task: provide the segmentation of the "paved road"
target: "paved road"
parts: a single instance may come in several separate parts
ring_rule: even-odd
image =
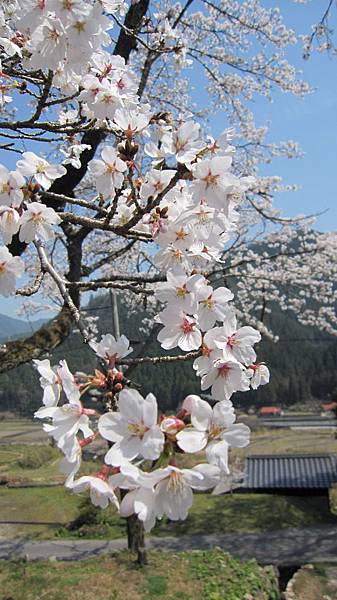
[[[291,565],[299,565],[309,562],[337,561],[337,527],[326,526],[314,528],[293,528],[255,534],[244,533],[232,534],[225,534],[156,538],[147,538],[147,548],[178,551],[194,549],[206,549],[218,546],[229,552],[234,556],[244,559],[255,558],[260,564]],[[77,560],[89,558],[103,553],[122,550],[126,548],[126,539],[108,540],[75,540],[29,541],[21,539],[15,540],[0,540],[0,559],[26,558],[27,560],[55,558],[59,560]]]
[[[287,416],[285,417],[275,417],[259,418],[258,423],[262,426],[267,427],[290,428],[297,427],[302,428],[306,428],[337,429],[337,418],[323,417],[312,416],[306,417],[295,417]]]

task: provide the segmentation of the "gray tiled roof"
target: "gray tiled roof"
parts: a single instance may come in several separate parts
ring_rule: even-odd
[[[246,459],[245,477],[243,487],[250,489],[274,489],[281,488],[285,489],[304,488],[328,488],[333,483],[337,482],[337,457],[332,454],[285,454],[281,455],[258,455],[248,456]]]

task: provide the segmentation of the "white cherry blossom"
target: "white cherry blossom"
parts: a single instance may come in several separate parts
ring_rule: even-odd
[[[125,389],[120,392],[118,402],[119,412],[105,414],[100,417],[98,427],[101,434],[104,438],[115,443],[106,455],[105,460],[108,464],[118,466],[126,461],[131,461],[139,455],[146,459],[153,460],[159,457],[164,445],[164,436],[158,424],[158,412],[156,399],[152,394],[148,394],[144,399],[139,392],[133,389]]]
[[[31,152],[24,152],[22,156],[24,157],[18,161],[16,165],[17,169],[22,175],[30,177],[33,176],[37,183],[39,184],[47,190],[51,185],[54,180],[61,177],[66,173],[66,169],[61,165],[52,165],[44,159]]]
[[[44,430],[57,441],[57,445],[67,457],[72,457],[77,440],[76,435],[80,430],[83,434],[84,438],[88,438],[94,434],[89,425],[89,418],[95,411],[91,409],[85,409],[79,400],[74,400],[61,406],[51,406],[41,407],[34,415],[38,419],[48,418],[52,418],[52,424],[48,423],[44,424]]]
[[[192,185],[193,194],[196,199],[206,201],[209,206],[222,210],[227,213],[229,205],[229,201],[227,195],[231,190],[236,181],[235,177],[229,171],[232,161],[231,157],[227,156],[217,156],[210,159],[205,159],[192,165],[191,169],[194,177],[194,181]]]
[[[249,444],[250,429],[244,424],[235,424],[235,415],[233,406],[227,401],[218,402],[212,409],[208,403],[200,399],[199,401],[193,403],[191,413],[191,428],[187,427],[177,434],[177,442],[180,448],[186,452],[191,453],[198,452],[206,448],[206,456],[209,462],[213,463],[223,471],[229,473],[228,464],[228,450],[230,446],[237,447],[243,447]]]
[[[197,294],[201,283],[204,279],[202,275],[193,275],[189,277],[185,275],[179,276],[168,271],[167,276],[166,274],[167,283],[160,283],[157,288],[155,294],[159,301],[166,301],[171,308],[174,306],[188,314],[192,314],[196,312],[198,308],[198,296]]]
[[[225,349],[228,354],[233,356],[238,361],[248,365],[256,360],[256,354],[253,348],[253,346],[261,340],[261,334],[256,330],[250,326],[246,326],[236,329],[236,320],[232,318],[224,321],[216,343],[219,348]]]
[[[124,132],[128,140],[130,140],[138,133],[147,127],[151,117],[150,107],[146,105],[140,110],[135,108],[131,109],[127,109],[121,108],[116,110],[114,117],[114,121],[118,127],[120,129]],[[117,81],[117,87],[121,94],[131,91],[137,93],[137,80],[132,73],[126,73]]]
[[[79,403],[80,397],[80,393],[79,388],[75,381],[74,377],[68,367],[66,360],[61,360],[58,366],[51,367],[49,359],[39,360],[35,359],[33,362],[40,375],[40,384],[44,392],[43,397],[43,404],[48,407],[57,405],[59,401],[61,392],[63,390],[67,399],[71,402]]]
[[[270,377],[270,373],[268,367],[263,363],[259,363],[255,364],[250,364],[247,370],[247,374],[250,379],[250,384],[252,389],[256,389],[261,385],[266,385],[269,381]]]
[[[22,188],[25,184],[25,180],[21,173],[17,171],[9,171],[2,165],[0,165],[0,205],[12,206],[13,207],[18,206],[22,203],[23,197],[23,193]]]
[[[171,270],[174,274],[181,275],[189,271],[190,264],[188,255],[185,251],[170,244],[167,248],[164,248],[157,253],[154,258],[154,262],[157,267],[163,270]]]
[[[199,138],[200,124],[189,121],[184,123],[174,132],[172,142],[172,152],[176,154],[177,161],[184,164],[190,164],[196,157],[198,153],[202,150],[204,146],[203,142]]]
[[[64,60],[66,54],[67,42],[67,37],[65,28],[60,19],[57,19],[49,14],[43,21],[33,32],[27,47],[31,51],[30,64],[31,68],[38,69],[43,69],[48,68],[53,70],[57,68],[60,62]]]
[[[128,517],[135,513],[139,520],[143,523],[145,532],[149,532],[155,525],[156,520],[155,505],[156,498],[155,496],[155,492],[153,488],[137,487],[126,494],[121,501],[120,510],[120,515],[123,517]]]
[[[14,235],[19,231],[20,225],[20,216],[18,211],[14,208],[3,206],[0,209],[0,231],[4,244],[7,244],[11,243],[13,235]]]
[[[94,505],[104,509],[108,507],[109,503],[113,504],[119,510],[119,503],[113,488],[108,481],[105,481],[103,477],[97,476],[83,476],[78,479],[73,481],[68,479],[67,487],[71,489],[75,493],[80,493],[88,489],[90,490],[90,495],[91,501]]]
[[[129,346],[129,341],[125,335],[121,335],[116,341],[115,337],[111,334],[106,334],[102,336],[100,343],[92,340],[89,343],[89,344],[99,357],[103,358],[108,364],[110,368],[113,368],[117,359],[123,358],[130,354],[133,350],[133,348]]]
[[[127,517],[133,514],[137,515],[139,520],[143,522],[144,528],[147,533],[154,527],[156,519],[155,508],[155,495],[154,486],[160,478],[158,474],[157,470],[149,473],[141,471],[138,467],[126,463],[120,467],[120,472],[110,477],[109,480],[114,487],[129,490],[122,500],[120,506],[120,516]]]
[[[102,119],[113,119],[116,113],[116,110],[121,106],[122,102],[120,95],[116,86],[113,85],[109,82],[104,82],[101,87],[100,91],[96,92],[95,95],[93,104],[90,107],[95,117]]]
[[[91,146],[87,144],[74,144],[65,149],[61,149],[61,151],[66,157],[62,164],[71,164],[74,168],[79,169],[81,166],[81,154],[86,150],[90,150]]]
[[[57,405],[59,400],[61,391],[60,380],[58,375],[56,371],[56,367],[51,367],[49,359],[39,360],[35,359],[33,362],[39,373],[41,375],[40,380],[40,384],[43,390],[43,396],[42,401],[44,405],[48,407]]]
[[[200,327],[203,331],[207,331],[211,329],[217,321],[224,321],[229,313],[228,302],[234,298],[234,294],[229,289],[224,287],[220,287],[214,290],[211,286],[206,286],[198,293],[199,301],[199,306],[197,312],[198,320]]]
[[[161,312],[157,317],[164,326],[164,327],[159,333],[157,338],[163,348],[168,349],[178,347],[185,351],[197,350],[200,346],[203,339],[196,320],[182,311],[178,311],[174,308],[168,307]]]
[[[54,238],[54,231],[51,225],[56,225],[60,223],[61,219],[57,213],[50,207],[48,207],[43,204],[36,202],[31,202],[23,213],[20,220],[20,227],[19,240],[28,243],[32,241],[37,237],[46,241]]]
[[[216,342],[219,338],[221,334],[222,329],[221,327],[217,327],[207,331],[203,337],[201,351],[201,356],[195,359],[193,363],[193,367],[196,371],[196,375],[200,376],[204,375],[209,372],[215,361],[223,356],[223,351],[218,347]]]
[[[15,293],[16,285],[16,279],[22,275],[24,271],[24,264],[21,258],[12,255],[5,246],[0,246],[0,295],[7,296],[13,295]]]
[[[59,365],[56,370],[61,385],[67,399],[71,402],[79,402],[80,398],[80,393],[78,385],[75,380],[74,376],[69,369],[68,365],[66,360],[60,360]]]
[[[214,486],[214,471],[211,465],[204,465],[201,471],[196,466],[192,469],[180,469],[172,465],[157,471],[157,478],[161,477],[155,488],[155,504],[154,511],[157,517],[161,518],[165,514],[170,520],[174,521],[187,518],[188,512],[193,503],[193,494],[192,489],[205,490]]]
[[[161,171],[154,169],[147,173],[146,179],[144,183],[141,188],[140,193],[141,198],[145,200],[151,197],[155,197],[162,192],[168,185],[176,173],[176,171],[172,170],[165,170]]]
[[[102,151],[101,156],[102,160],[94,159],[89,163],[89,170],[95,178],[96,188],[99,193],[106,197],[113,196],[116,188],[120,188],[122,186],[124,179],[123,173],[127,170],[127,165],[118,156],[115,150],[112,146],[106,146]]]
[[[216,360],[208,373],[203,376],[201,380],[201,389],[206,391],[211,385],[211,393],[215,400],[229,400],[234,392],[239,391],[248,391],[249,387],[249,380],[245,372],[243,365],[234,359],[225,355],[224,357]]]

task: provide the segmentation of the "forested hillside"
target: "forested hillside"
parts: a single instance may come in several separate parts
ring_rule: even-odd
[[[258,345],[258,359],[267,363],[271,371],[271,380],[269,385],[254,392],[236,395],[233,400],[243,407],[266,404],[280,404],[285,406],[314,400],[319,401],[337,397],[337,339],[319,331],[299,324],[291,314],[272,310],[267,323],[280,338],[278,343],[265,339]],[[143,365],[133,370],[128,376],[140,385],[142,393],[154,392],[158,399],[163,410],[174,409],[187,393],[200,393],[199,379],[195,377],[191,363],[176,363],[175,364]],[[0,376],[0,410],[8,410],[29,415],[40,405],[41,393],[37,375],[32,366],[27,364]],[[62,358],[66,358],[72,370],[92,372],[96,365],[93,353],[82,343],[78,334],[74,333],[65,343],[52,353],[51,362],[56,363]],[[136,353],[143,341],[142,336],[139,332],[139,324],[146,314],[141,306],[137,314],[128,314],[120,297],[119,304],[121,330],[129,338]],[[98,328],[101,333],[113,332],[111,298],[107,294],[90,301],[87,308],[90,314],[98,316]],[[154,354],[161,350],[155,339],[146,350],[146,354]]]

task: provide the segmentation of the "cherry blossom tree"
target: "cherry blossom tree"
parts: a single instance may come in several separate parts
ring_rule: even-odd
[[[34,359],[43,390],[43,406],[35,413],[64,456],[61,465],[67,487],[76,493],[89,489],[92,503],[104,509],[110,503],[149,531],[165,513],[171,520],[185,519],[192,504],[193,490],[221,489],[229,471],[229,448],[248,445],[249,428],[235,422],[232,394],[269,383],[268,366],[257,362],[254,346],[267,331],[262,319],[271,301],[300,314],[301,320],[335,331],[335,236],[315,232],[309,218],[286,219],[272,206],[272,192],[281,188],[279,177],[262,178],[257,171],[260,163],[279,155],[294,156],[298,151],[295,142],[267,143],[265,127],[256,127],[248,100],[260,95],[271,97],[274,88],[301,96],[311,91],[284,57],[284,50],[297,39],[294,32],[286,28],[278,10],[266,9],[260,0],[239,3],[229,0],[178,3],[141,1],[128,4],[118,0],[8,0],[0,10],[1,148],[9,159],[0,168],[0,294],[42,298],[43,294],[60,305],[59,315],[29,338],[2,346],[0,372]],[[144,337],[155,334],[163,350],[179,350],[171,355],[146,356],[146,341],[136,357],[125,335],[107,332],[100,341],[81,311],[81,296],[84,291],[106,289],[122,292],[131,312],[144,297],[148,304],[149,323],[144,324]],[[128,369],[142,363],[174,362],[191,359],[202,389],[211,393],[213,408],[198,396],[187,396],[176,415],[159,415],[155,395],[143,396],[128,379]],[[101,362],[101,370],[73,377],[65,361],[53,366],[44,356],[64,340],[75,326]],[[108,447],[103,467],[95,477],[80,474],[82,448],[101,437]],[[204,111],[190,101],[192,68],[202,72],[209,99]],[[207,115],[220,109],[225,112],[228,126],[216,139],[206,135]],[[179,453],[195,453],[205,448],[207,461],[190,469],[179,468]],[[100,410],[86,407],[86,394],[94,389],[100,394]],[[144,560],[142,538],[136,539],[140,560]]]

